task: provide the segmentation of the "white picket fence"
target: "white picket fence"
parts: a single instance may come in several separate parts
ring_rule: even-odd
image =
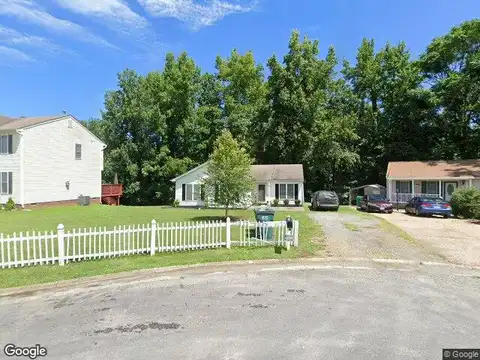
[[[58,225],[57,231],[43,232],[31,232],[9,235],[0,234],[0,268],[6,268],[53,264],[63,265],[69,262],[108,258],[137,254],[146,254],[155,255],[156,253],[186,251],[236,246],[282,246],[288,249],[292,246],[298,246],[299,222],[294,220],[292,229],[288,229],[285,221],[276,221],[261,223],[247,221],[231,222],[228,217],[226,222],[217,221],[168,223],[159,224],[154,220],[149,224],[122,226],[117,226],[112,229],[100,227],[66,230],[63,224]]]

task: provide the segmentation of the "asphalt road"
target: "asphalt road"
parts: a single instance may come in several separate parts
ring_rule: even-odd
[[[33,296],[9,296],[0,298],[0,336],[2,348],[9,342],[19,346],[43,345],[48,351],[46,359],[270,359],[430,359],[441,359],[441,348],[480,348],[480,271],[439,266],[375,265],[368,263],[323,263],[304,265],[254,265],[225,268],[179,271],[163,276],[129,283],[115,282],[98,287],[88,287],[37,294]]]

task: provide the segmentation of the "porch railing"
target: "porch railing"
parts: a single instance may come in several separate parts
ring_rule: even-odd
[[[394,193],[391,198],[391,202],[396,203],[397,201],[397,194],[398,196],[398,203],[406,203],[410,201],[413,197],[441,197],[440,194],[432,194],[414,193],[416,194],[408,193]]]

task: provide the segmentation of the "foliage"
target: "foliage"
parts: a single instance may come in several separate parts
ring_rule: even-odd
[[[11,198],[9,198],[6,203],[4,207],[4,210],[7,211],[12,211],[16,209],[16,205],[13,199]]]
[[[318,41],[301,36],[297,30],[291,34],[286,54],[282,57],[272,56],[265,65],[257,63],[252,52],[242,54],[234,49],[227,58],[216,57],[214,73],[204,73],[185,52],[177,56],[166,54],[164,69],[142,75],[128,69],[118,75],[117,89],[107,92],[101,119],[92,119],[84,125],[106,143],[104,181],[111,182],[116,172],[125,189],[123,204],[172,204],[174,191],[171,179],[208,160],[222,131],[226,128],[257,164],[300,163],[304,165],[305,195],[323,189],[344,193],[351,187],[368,183],[384,184],[388,161],[480,159],[480,26],[480,20],[476,19],[456,26],[450,32],[433,40],[418,60],[413,60],[406,44],[377,44],[374,39],[362,39],[354,63],[344,62],[340,73],[336,72],[338,61],[333,45],[322,55]]]
[[[180,201],[177,199],[176,198],[173,202],[173,207],[177,208],[178,206],[179,208]]]
[[[289,204],[289,200],[288,199],[284,199],[283,203],[284,203],[285,206],[288,206]]]
[[[463,188],[455,190],[451,199],[450,203],[452,207],[452,211],[454,215],[469,219],[474,219],[472,218],[480,219],[480,190],[474,187],[469,188]]]
[[[227,217],[229,208],[243,203],[246,199],[247,194],[252,192],[254,188],[254,180],[251,174],[251,168],[252,160],[247,153],[245,149],[241,147],[228,130],[224,130],[215,143],[214,150],[209,159],[206,171],[207,178],[204,180],[206,193],[206,198],[214,198],[216,203],[225,207],[225,217]]]
[[[298,206],[302,205],[301,204],[301,200],[300,199],[296,199],[295,201],[295,205]]]
[[[276,207],[279,205],[279,199],[274,199],[272,204],[275,208]]]

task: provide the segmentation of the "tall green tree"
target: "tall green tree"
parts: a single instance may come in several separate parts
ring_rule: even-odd
[[[436,108],[438,114],[436,132],[438,137],[437,150],[437,157],[446,159],[475,158],[480,158],[480,22],[479,18],[454,27],[448,34],[434,39],[425,52],[421,56],[419,63],[437,99]]]
[[[206,173],[208,176],[205,180],[206,197],[215,198],[215,203],[225,207],[225,217],[228,217],[228,211],[231,206],[245,201],[245,197],[253,191],[255,185],[251,172],[252,159],[244,148],[243,149],[228,130],[224,130],[215,143],[215,147],[207,165]]]
[[[264,105],[266,97],[266,93],[264,83],[263,66],[256,63],[252,52],[248,52],[244,55],[239,54],[236,50],[233,50],[229,58],[225,59],[217,57],[216,62],[217,75],[223,86],[223,109],[226,128],[231,132],[235,139],[251,153],[255,152],[257,146],[256,139],[257,132],[263,120],[261,110]]]

